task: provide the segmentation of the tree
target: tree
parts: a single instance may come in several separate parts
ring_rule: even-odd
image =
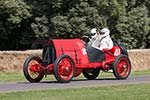
[[[0,39],[8,46],[1,44],[0,45],[1,48],[10,49],[14,49],[21,48],[27,46],[29,46],[24,48],[29,48],[35,38],[37,39],[50,38],[74,38],[78,37],[79,38],[84,35],[88,35],[91,28],[96,27],[100,29],[106,27],[110,29],[111,33],[111,37],[115,40],[123,41],[122,43],[128,48],[150,48],[150,30],[149,25],[150,27],[150,4],[149,0],[0,0]]]
[[[1,21],[0,29],[0,33],[1,45],[0,43],[1,48],[6,49],[19,49],[20,43],[24,41],[21,39],[26,37],[22,37],[21,38],[22,34],[26,33],[25,34],[29,32],[28,36],[29,34],[31,38],[32,32],[28,30],[30,30],[31,29],[27,26],[29,25],[29,21],[28,18],[29,18],[33,15],[30,12],[30,7],[22,0],[0,0],[0,23]]]
[[[131,7],[128,11],[126,16],[120,20],[120,24],[119,22],[116,27],[117,29],[121,34],[120,39],[124,41],[125,45],[129,48],[143,48],[147,47],[148,39],[149,41],[149,37],[150,27],[149,29],[150,22],[149,18],[147,14],[147,8],[143,5],[139,6],[138,6],[131,9]]]

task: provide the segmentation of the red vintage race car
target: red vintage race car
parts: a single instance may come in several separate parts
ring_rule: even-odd
[[[101,54],[97,53],[96,55],[92,56],[90,55],[94,55],[90,52],[98,52],[93,49],[93,48],[88,51],[88,49],[84,43],[83,40],[79,39],[51,39],[53,40],[48,40],[43,49],[43,51],[42,58],[36,55],[32,55],[27,58],[24,63],[23,70],[25,78],[30,82],[37,82],[41,81],[44,76],[45,75],[54,74],[54,75],[58,82],[63,83],[69,82],[71,81],[73,77],[77,77],[78,76],[82,73],[88,80],[95,79],[99,74],[101,69],[102,70],[106,72],[110,70],[113,70],[114,76],[115,74],[116,79],[127,79],[130,74],[131,70],[131,64],[129,59],[127,50],[122,46],[119,44],[114,45],[114,47],[110,50],[103,51]],[[99,59],[101,60],[96,60],[92,61],[94,59]],[[100,56],[103,55],[102,57]]]

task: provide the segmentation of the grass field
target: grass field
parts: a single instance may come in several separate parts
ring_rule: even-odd
[[[25,82],[26,80],[23,74],[17,73],[8,73],[0,72],[0,82]],[[144,71],[139,71],[131,72],[131,76],[142,75],[150,75],[150,70],[146,70]],[[107,73],[101,72],[99,76],[97,77],[99,78],[110,77],[114,77],[113,73]],[[54,75],[48,75],[47,77],[42,80],[55,80]],[[76,79],[82,79],[85,77],[81,74],[80,76],[76,77]]]
[[[0,100],[150,100],[150,83],[145,83],[143,84],[139,84],[121,85],[108,86],[90,87],[78,88],[60,89],[54,89],[35,91],[18,92],[6,93],[0,93]],[[0,82],[19,82],[26,81],[23,75],[24,74],[16,73],[4,73],[0,72]],[[131,76],[144,75],[150,75],[150,70],[145,70],[147,71],[140,71],[132,72]],[[101,73],[99,77],[113,77],[113,73]],[[43,78],[46,79],[52,80],[56,79],[52,76],[48,76],[47,78]],[[79,78],[84,78],[81,74]]]
[[[79,88],[61,89],[55,89],[36,91],[19,92],[7,93],[0,93],[0,100],[150,100],[150,83],[147,83],[143,84],[121,85],[113,86],[89,87]]]

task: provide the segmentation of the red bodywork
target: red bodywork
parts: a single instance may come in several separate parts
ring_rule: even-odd
[[[53,43],[56,51],[56,58],[62,55],[62,54],[66,54],[70,56],[74,61],[76,64],[86,64],[90,61],[88,61],[88,56],[84,45],[82,40],[78,39],[74,39],[62,40],[64,39],[60,40],[61,39],[57,40],[52,40]]]
[[[131,69],[131,64],[129,59],[127,50],[121,44],[115,43],[114,44],[113,48],[110,50],[103,49],[105,50],[102,52],[85,44],[84,43],[81,39],[53,39],[47,41],[43,49],[42,58],[36,55],[32,55],[27,58],[24,63],[23,67],[23,71],[26,78],[29,82],[39,82],[42,78],[48,74],[54,74],[54,75],[58,82],[64,83],[69,82],[71,81],[73,77],[78,77],[82,72],[84,76],[85,77],[90,80],[96,78],[99,74],[100,70],[102,70],[106,72],[112,69],[114,74],[117,79],[125,79],[130,75]]]
[[[118,46],[114,46],[111,50],[104,51],[105,53],[106,58],[105,61],[99,62],[90,62],[88,58],[88,55],[86,49],[84,45],[84,42],[80,39],[55,39],[47,41],[47,45],[52,46],[53,46],[55,50],[55,54],[56,58],[60,57],[60,56],[65,54],[66,55],[70,56],[73,60],[75,64],[76,68],[76,71],[74,77],[75,77],[81,74],[82,70],[82,69],[87,68],[98,68],[98,67],[105,70],[109,69],[109,66],[108,65],[113,63],[114,60],[116,56],[119,56],[117,55],[121,54],[121,50]],[[48,70],[49,70],[50,73],[53,74],[53,67],[54,67],[53,63],[51,63],[46,66],[42,66],[42,64],[39,65],[40,67],[39,71]],[[37,66],[34,66],[30,67],[30,70],[37,72],[38,72],[36,68],[35,67]]]
[[[106,63],[111,64],[113,63],[114,59],[114,58],[120,54],[121,54],[121,50],[118,46],[114,46],[111,50],[103,51],[105,52],[106,60],[102,62],[96,62],[92,63],[89,61],[87,52],[84,44],[82,40],[78,39],[74,39],[62,40],[58,39],[60,40],[52,40],[53,43],[56,51],[56,56],[58,57],[62,55],[63,54],[69,55],[74,61],[76,65],[76,68],[87,68],[100,67]],[[116,56],[115,54],[116,52]]]

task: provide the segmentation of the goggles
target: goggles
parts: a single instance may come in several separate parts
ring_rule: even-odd
[[[97,33],[90,33],[91,36],[93,36]]]
[[[103,35],[105,34],[105,32],[101,32],[100,30],[100,34]]]

